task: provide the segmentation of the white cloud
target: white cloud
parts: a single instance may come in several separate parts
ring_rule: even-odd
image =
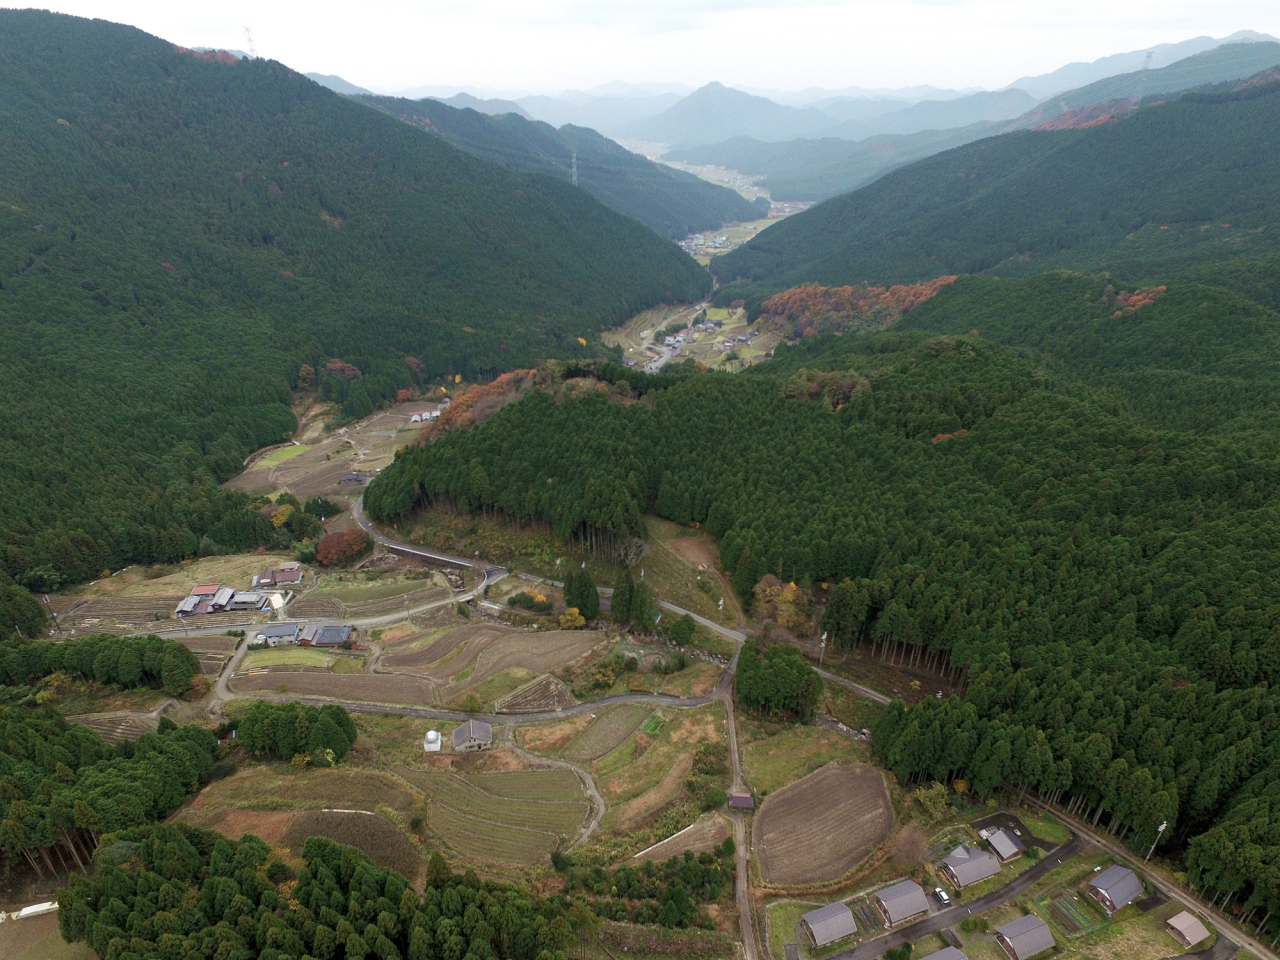
[[[245,47],[244,26],[252,26],[259,53],[303,70],[338,74],[352,82],[383,91],[430,84],[546,92],[587,87],[611,80],[681,82],[696,86],[714,79],[730,84],[782,88],[915,85],[999,87],[1022,75],[1047,72],[1065,63],[1202,35],[1222,36],[1244,28],[1280,35],[1280,4],[1273,0],[840,0],[432,0],[366,0],[362,3],[230,0],[218,3],[147,0],[54,0],[54,10],[128,23],[187,46]]]

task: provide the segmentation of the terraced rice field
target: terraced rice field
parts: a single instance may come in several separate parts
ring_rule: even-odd
[[[762,878],[768,883],[782,885],[805,885],[836,880],[852,870],[889,834],[894,818],[881,772],[863,765],[831,764],[767,797],[758,812],[754,833]]]
[[[561,843],[575,838],[590,810],[576,777],[569,771],[532,771],[476,774],[465,779],[451,773],[414,769],[398,763],[392,771],[430,797],[428,823],[444,842],[460,854],[471,859],[515,863],[530,863],[540,860]]]
[[[518,714],[537,713],[552,711],[577,703],[565,683],[548,673],[504,697],[496,703],[495,708],[498,713]]]
[[[151,718],[134,715],[96,715],[90,714],[67,717],[68,722],[83,725],[95,731],[105,741],[113,744],[125,740],[135,740],[147,733],[156,731],[159,722]]]
[[[638,862],[653,861],[661,863],[673,857],[682,857],[686,849],[696,854],[718,847],[730,833],[729,826],[719,814],[709,812],[687,828],[655,845],[634,855],[631,860]]]
[[[345,616],[345,608],[341,601],[331,597],[315,595],[307,595],[290,604],[288,609],[290,617],[327,617],[339,620]]]
[[[574,761],[591,761],[601,758],[621,746],[653,712],[651,707],[640,704],[624,704],[602,710],[588,726],[564,745],[559,752],[561,756]]]
[[[140,625],[171,618],[183,596],[133,597],[108,596],[90,600],[78,606],[67,615],[61,618],[64,628],[91,626],[97,621],[136,624]]]
[[[259,692],[276,693],[278,685],[283,684],[287,687],[285,692],[297,695],[369,702],[419,706],[432,704],[434,690],[431,684],[416,677],[392,675],[342,674],[297,672],[285,674],[272,671],[237,677],[230,682],[234,690],[245,693]]]

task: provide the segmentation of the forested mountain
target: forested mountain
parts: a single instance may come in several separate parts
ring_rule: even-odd
[[[753,205],[736,192],[642,157],[589,129],[566,125],[557,130],[546,123],[533,122],[513,114],[487,116],[475,110],[456,109],[447,103],[430,99],[418,101],[369,96],[363,102],[441,137],[465,151],[523,172],[549,174],[567,181],[572,177],[573,155],[577,154],[578,185],[607,205],[642,222],[666,238],[679,239],[691,233],[720,228],[727,221],[753,219],[759,215]]]
[[[1280,450],[1274,370],[1280,359],[1280,315],[1225,290],[1191,284],[1135,289],[1102,277],[1054,274],[1027,279],[961,279],[911,311],[892,332],[807,337],[744,375],[674,373],[656,379],[615,364],[595,368],[608,391],[536,389],[482,425],[403,452],[365,494],[370,515],[400,520],[424,501],[551,521],[561,533],[607,549],[611,538],[631,534],[648,509],[679,523],[701,522],[719,539],[721,558],[745,599],[765,573],[814,589],[827,600],[822,624],[838,646],[968,677],[966,697],[888,710],[876,732],[876,749],[903,780],[966,777],[981,796],[1007,781],[1062,798],[1144,850],[1164,817],[1172,824],[1160,842],[1189,846],[1195,879],[1280,909],[1266,860],[1229,847],[1243,829],[1270,846],[1280,821],[1272,817],[1268,772],[1279,768],[1280,645],[1271,598],[1280,588]]]
[[[1015,119],[1035,106],[1038,99],[1017,88],[998,91],[985,91],[949,100],[926,100],[880,116],[863,120],[851,120],[835,126],[825,135],[851,140],[863,140],[872,136],[888,134],[910,134],[922,131],[938,131],[964,127],[981,122],[992,122]]]
[[[601,329],[656,301],[695,299],[710,285],[706,274],[672,244],[557,178],[525,175],[479,159],[317,85],[277,63],[190,52],[128,27],[34,11],[0,10],[0,321],[5,333],[0,359],[0,563],[18,582],[44,590],[132,562],[172,561],[189,554],[241,499],[216,485],[239,470],[246,452],[292,432],[291,391],[303,363],[320,371],[321,386],[357,412],[414,383],[453,372],[474,376],[549,356],[577,354]],[[346,361],[337,376],[322,369],[332,357]]]
[[[1189,93],[1174,102],[1144,108],[1118,121],[1076,130],[1022,132],[972,143],[893,172],[861,190],[828,201],[770,227],[747,244],[714,261],[723,299],[754,298],[801,283],[899,283],[956,273],[1031,274],[1058,266],[1105,269],[1130,279],[1167,277],[1171,271],[1270,255],[1275,246],[1271,234],[1280,224],[1280,81],[1241,85],[1237,91]]]
[[[929,130],[912,134],[875,136],[859,141],[831,138],[765,142],[746,137],[739,137],[720,143],[672,150],[663,157],[695,164],[716,164],[748,174],[765,176],[758,184],[769,191],[772,198],[779,201],[798,200],[818,201],[860,188],[890,171],[906,164],[1000,132],[1004,125],[990,122],[980,122],[959,129]]]
[[[753,95],[714,82],[701,87],[660,114],[631,124],[624,131],[627,137],[671,144],[697,144],[714,143],[737,136],[748,136],[765,141],[817,135],[834,125],[832,118],[817,109],[784,106],[766,98]]]

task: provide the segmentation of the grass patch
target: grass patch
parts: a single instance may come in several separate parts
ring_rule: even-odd
[[[328,667],[334,663],[335,657],[315,649],[298,647],[296,648],[276,648],[249,652],[241,666],[241,670],[278,665],[294,665]]]
[[[336,658],[331,671],[338,674],[359,674],[364,672],[365,666],[364,658],[341,657]]]
[[[862,750],[852,741],[835,731],[817,727],[796,725],[759,739],[754,739],[747,743],[744,752],[744,775],[758,793],[773,792],[834,760],[849,760],[862,759]]]
[[[802,943],[795,933],[801,915],[824,905],[818,902],[806,902],[791,900],[781,900],[768,905],[766,909],[767,947],[772,960],[785,960],[785,946],[789,943]]]
[[[590,724],[561,747],[558,754],[566,759],[574,761],[593,761],[606,756],[623,744],[652,712],[652,708],[641,704],[625,704],[601,710]]]
[[[868,698],[836,683],[824,682],[823,701],[824,712],[840,721],[853,730],[870,729],[885,707]]]
[[[730,627],[734,621],[729,610],[719,610],[717,602],[722,596],[719,580],[708,574],[703,575],[705,589],[698,586],[699,571],[671,549],[666,541],[689,532],[676,524],[650,516],[645,518],[648,531],[649,552],[638,565],[645,573],[644,579],[653,588],[660,598],[714,621]]]
[[[1037,838],[1056,845],[1067,842],[1071,836],[1070,830],[1056,819],[1048,816],[1035,816],[1028,814],[1021,816],[1022,821],[1032,833]]]
[[[730,661],[737,651],[737,645],[730,639],[712,631],[701,625],[698,625],[690,642],[689,649],[702,651],[725,661]]]
[[[723,671],[721,667],[703,661],[693,660],[690,666],[676,674],[667,676],[661,687],[661,692],[683,697],[701,696],[709,693],[713,690]]]
[[[353,747],[353,752],[363,764],[387,764],[398,762],[412,764],[420,762],[424,755],[423,740],[427,730],[436,729],[446,740],[458,724],[454,722],[386,714],[352,713],[359,735]]]
[[[539,675],[533,671],[520,667],[511,667],[480,683],[473,692],[477,695],[483,704],[490,704],[518,689]]]
[[[307,451],[309,447],[302,445],[289,445],[271,452],[260,459],[255,465],[261,467],[271,467],[285,462]]]
[[[666,721],[660,716],[655,714],[646,721],[642,726],[643,731],[651,736],[659,733]]]

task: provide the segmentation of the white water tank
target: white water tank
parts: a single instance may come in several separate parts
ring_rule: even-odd
[[[424,737],[423,745],[426,752],[440,752],[442,743],[440,733],[436,730],[428,730]]]

